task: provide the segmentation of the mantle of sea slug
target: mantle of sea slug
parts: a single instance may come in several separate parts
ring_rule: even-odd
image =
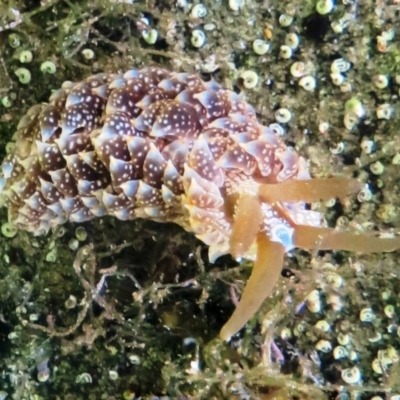
[[[296,176],[309,178],[308,173],[293,150],[286,147],[278,136],[257,122],[253,108],[233,92],[226,90],[214,82],[204,82],[198,76],[184,73],[175,73],[156,67],[150,67],[140,70],[131,70],[123,74],[97,74],[77,83],[68,82],[51,96],[48,104],[33,106],[21,120],[14,136],[15,150],[8,154],[2,165],[1,187],[4,201],[9,210],[9,219],[19,228],[38,234],[44,234],[51,228],[67,221],[81,222],[98,216],[111,215],[123,220],[141,217],[155,220],[176,222],[211,246],[211,260],[229,251],[229,236],[233,214],[227,211],[226,196],[233,192],[239,193],[256,176],[271,182],[289,179]],[[242,175],[239,182],[237,177],[239,170]]]

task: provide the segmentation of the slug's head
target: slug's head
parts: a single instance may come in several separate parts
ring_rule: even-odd
[[[320,213],[306,209],[305,204],[337,197],[341,198],[360,190],[361,186],[355,179],[327,178],[325,179],[292,179],[272,184],[261,184],[251,193],[247,192],[233,199],[236,203],[229,250],[233,256],[255,259],[252,273],[245,287],[240,300],[232,316],[223,327],[220,334],[222,339],[227,340],[246,324],[273,290],[281,274],[285,253],[297,247],[308,250],[342,250],[366,253],[373,252],[388,252],[400,248],[400,237],[381,238],[371,234],[338,231],[332,228],[323,227]]]

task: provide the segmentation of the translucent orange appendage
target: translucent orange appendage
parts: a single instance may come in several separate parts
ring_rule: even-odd
[[[259,232],[261,223],[263,218],[260,201],[256,196],[246,195],[246,194],[239,197],[235,206],[235,210],[234,221],[230,238],[230,252],[233,257],[237,258],[243,255],[247,251],[254,241],[258,232]]]
[[[252,273],[245,287],[240,301],[233,314],[226,324],[222,328],[220,334],[221,339],[226,340],[239,331],[257,311],[263,302],[271,293],[279,278],[283,264],[283,258],[285,251],[282,245],[276,242],[272,242],[263,234],[259,233],[257,236],[257,258],[253,267]]]
[[[388,238],[379,238],[370,233],[361,233],[343,232],[330,228],[322,228],[300,225],[295,226],[294,242],[295,246],[303,249],[330,250],[339,250],[356,252],[361,253],[386,252],[390,252],[400,248],[400,237]]]
[[[261,200],[270,204],[277,202],[295,202],[300,201],[309,202],[313,202],[321,200],[326,200],[337,197],[342,198],[357,192],[362,188],[362,184],[355,180],[345,178],[334,177],[330,178],[315,178],[307,180],[289,180],[275,184],[262,184],[259,189],[259,196]]]

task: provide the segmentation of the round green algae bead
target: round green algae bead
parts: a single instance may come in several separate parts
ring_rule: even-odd
[[[15,74],[18,78],[20,83],[25,84],[29,84],[31,80],[31,75],[30,71],[26,68],[18,68],[15,72]]]
[[[5,237],[12,238],[17,234],[17,229],[13,224],[9,222],[6,222],[2,224],[1,229],[2,233]]]
[[[75,231],[75,235],[78,240],[78,241],[82,242],[86,240],[87,238],[87,234],[86,230],[82,227],[78,227]]]
[[[41,64],[40,69],[43,73],[52,74],[54,74],[56,71],[56,66],[54,62],[50,61],[46,61]]]

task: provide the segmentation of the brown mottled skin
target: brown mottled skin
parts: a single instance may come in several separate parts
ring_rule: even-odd
[[[157,67],[148,67],[119,74],[97,74],[77,83],[67,82],[51,96],[48,104],[34,105],[21,120],[14,138],[15,146],[3,162],[0,177],[1,195],[9,211],[9,219],[17,228],[44,235],[51,228],[69,221],[82,222],[98,216],[111,215],[123,220],[141,217],[161,222],[169,221],[177,223],[210,246],[210,261],[225,253],[255,259],[254,270],[235,313],[221,331],[221,337],[226,339],[238,331],[257,310],[264,299],[268,296],[280,275],[284,253],[295,247],[323,249],[341,249],[355,251],[392,251],[400,246],[398,237],[383,239],[372,236],[338,232],[322,226],[321,214],[306,209],[305,202],[345,196],[361,188],[356,181],[338,178],[310,179],[306,161],[284,143],[274,131],[258,122],[253,108],[233,92],[223,88],[215,82],[205,82],[195,74],[176,73]]]

